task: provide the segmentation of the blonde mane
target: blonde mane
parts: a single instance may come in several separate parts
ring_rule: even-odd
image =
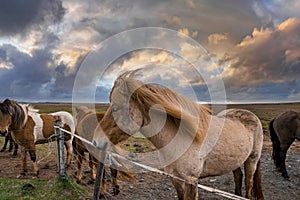
[[[163,88],[155,85],[146,84],[134,78],[134,71],[130,71],[123,74],[117,79],[111,93],[115,90],[116,87],[119,87],[119,94],[122,95],[127,94],[131,94],[131,100],[138,104],[143,116],[148,116],[149,108],[154,109],[159,112],[164,112],[174,119],[174,123],[178,126],[182,123],[184,124],[185,132],[189,134],[193,137],[198,141],[203,141],[209,123],[210,115],[210,110],[208,106],[204,105],[200,105],[194,101],[167,88]],[[161,105],[158,107],[151,107],[156,104]]]

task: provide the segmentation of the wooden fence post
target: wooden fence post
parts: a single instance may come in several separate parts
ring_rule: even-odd
[[[105,167],[104,163],[106,158],[106,153],[107,145],[109,144],[105,143],[101,153],[100,158],[98,163],[97,172],[94,188],[93,200],[98,200],[100,195],[100,187],[103,180],[105,174],[103,173],[104,171],[104,167]]]
[[[59,116],[54,116],[55,136],[56,135],[57,137],[57,164],[58,170],[57,172],[59,177],[63,179],[65,179],[67,178],[65,166],[64,151],[64,134],[62,130],[60,129],[63,127],[61,119]]]

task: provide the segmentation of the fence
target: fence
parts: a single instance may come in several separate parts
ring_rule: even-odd
[[[110,192],[104,197],[107,199],[176,199],[177,195],[175,190],[171,182],[167,177],[170,177],[180,179],[170,174],[168,174],[160,170],[143,165],[139,163],[132,162],[133,164],[143,168],[149,172],[147,173],[135,174],[133,180],[119,180],[119,184],[121,185],[121,193],[117,196],[113,196]],[[60,118],[55,118],[55,133],[56,143],[50,143],[43,145],[37,145],[37,150],[38,160],[41,168],[40,173],[44,179],[52,179],[57,175],[64,179],[75,179],[75,176],[77,169],[75,156],[72,160],[71,166],[67,168],[65,167],[64,136],[65,133],[71,133],[61,128]],[[93,198],[98,200],[99,190],[99,186],[100,184],[104,166],[102,164],[102,168],[98,168],[98,178],[96,179],[98,182],[91,184],[89,180],[88,170],[84,170],[86,178],[80,183],[89,193],[87,194],[82,194],[83,198],[89,199]],[[197,188],[203,190],[203,195],[205,199],[209,198],[218,199],[246,199],[232,194],[199,184]],[[12,159],[8,159],[7,164],[1,160],[1,164],[14,166],[20,169],[21,165],[19,160]],[[225,181],[224,185],[229,184],[233,186],[232,175],[222,180]],[[6,177],[15,178],[16,173],[7,172]],[[74,136],[86,143],[90,143],[90,142],[76,135]],[[220,180],[209,179],[205,182],[212,183]],[[123,158],[116,154],[108,152],[111,156]],[[110,183],[107,190],[112,191],[113,189]],[[83,168],[89,168],[86,161]],[[106,175],[111,176],[106,169]],[[106,154],[102,156],[104,160]],[[0,173],[4,172],[4,171],[0,169]],[[9,156],[7,152],[5,156]],[[109,183],[109,179],[106,181]],[[215,195],[221,195],[218,197]]]
[[[55,126],[56,134],[58,135],[57,139],[58,147],[58,151],[57,155],[61,156],[63,158],[58,158],[58,174],[63,178],[65,178],[66,173],[65,172],[63,153],[63,138],[64,133],[73,134],[63,129],[62,128],[60,120],[58,116],[56,119],[55,117]],[[104,166],[103,164],[105,160],[106,154],[109,153],[109,155],[115,157],[115,158],[126,159],[126,158],[112,152],[110,152],[106,151],[107,144],[106,144],[103,151],[102,150],[103,155],[101,155],[101,159],[98,166],[97,172],[97,176],[95,184],[94,191],[93,199],[98,199],[99,197],[99,190],[100,184],[103,178],[103,174]],[[245,200],[247,199],[227,192],[206,186],[199,184],[198,183],[198,188],[202,189],[217,195],[231,199],[238,200]],[[175,179],[185,182],[186,181],[182,179],[171,174],[169,174],[165,172],[158,169],[153,168],[134,161],[130,161],[131,163],[148,171],[163,175],[164,176]],[[82,141],[92,146],[93,146],[93,144],[85,139],[77,135],[73,135]]]

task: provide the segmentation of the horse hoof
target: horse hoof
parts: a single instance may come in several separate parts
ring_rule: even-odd
[[[81,183],[81,180],[80,179],[76,179],[76,183],[79,184]]]
[[[100,193],[99,198],[99,199],[103,199],[104,198],[104,194]]]
[[[27,172],[27,170],[24,170],[20,172],[21,177],[22,176],[25,176]]]
[[[113,193],[115,196],[119,194],[120,192],[120,187],[117,185],[113,187]]]
[[[283,173],[282,176],[284,179],[289,180],[290,177],[287,175],[289,174]]]
[[[87,184],[90,185],[94,184],[96,182],[92,179],[90,179]]]
[[[13,154],[12,153],[11,158],[16,158],[17,156],[17,154]]]
[[[34,174],[35,177],[38,177],[39,173],[39,171],[36,171]]]

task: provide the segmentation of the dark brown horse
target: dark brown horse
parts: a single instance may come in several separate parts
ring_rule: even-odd
[[[13,139],[10,131],[7,131],[3,133],[1,131],[0,136],[4,136],[5,137],[5,141],[3,146],[1,150],[0,151],[1,152],[5,152],[7,148],[8,143],[9,143],[9,147],[8,150],[10,153],[13,149],[14,150],[12,156],[12,157],[16,157],[17,155],[18,149],[18,145]]]
[[[287,111],[283,113],[272,119],[269,125],[270,134],[272,142],[273,147],[273,151],[272,156],[275,164],[278,171],[282,172],[282,176],[285,178],[289,178],[286,168],[285,159],[286,161],[286,155],[288,150],[291,145],[295,140],[296,139],[300,140],[300,112],[292,111]]]

